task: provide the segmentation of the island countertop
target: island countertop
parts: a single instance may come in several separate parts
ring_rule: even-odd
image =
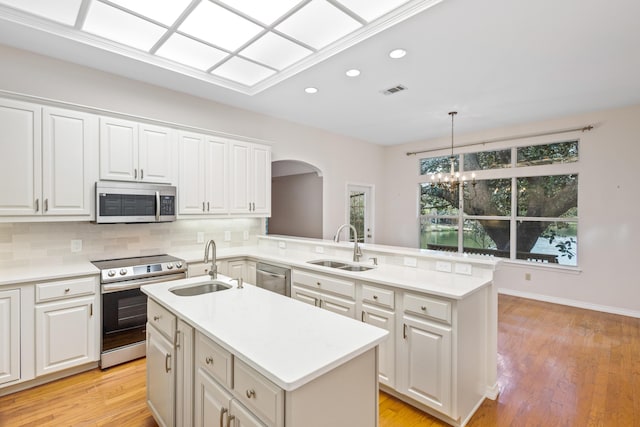
[[[164,283],[142,286],[142,290],[145,294],[246,363],[284,390],[291,391],[319,377],[355,357],[373,348],[386,339],[388,331],[326,311],[248,284],[241,289],[227,277],[219,276],[219,280],[232,285],[232,289],[195,296],[177,296],[169,290],[206,281],[208,277],[199,277]]]

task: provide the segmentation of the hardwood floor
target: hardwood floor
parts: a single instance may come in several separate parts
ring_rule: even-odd
[[[640,426],[640,319],[612,315],[502,295],[499,299],[499,373],[500,396],[496,401],[485,401],[467,425],[471,427],[486,426],[602,426],[628,427]],[[0,398],[0,426],[14,427],[31,426],[157,426],[145,404],[145,360],[141,359],[103,371],[95,370]],[[447,426],[442,422],[381,392],[380,399],[380,427]]]

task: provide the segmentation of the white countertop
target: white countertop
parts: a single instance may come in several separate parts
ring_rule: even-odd
[[[78,262],[70,264],[48,264],[40,262],[32,264],[0,269],[0,286],[11,285],[18,285],[24,283],[62,279],[72,277],[91,275],[98,275],[100,270],[87,260],[86,262]]]
[[[172,288],[206,281],[209,277],[199,277],[177,281],[143,286],[143,292],[252,367],[286,391],[294,390],[377,345],[386,339],[388,331],[344,317],[250,285],[238,290],[234,281],[232,289],[191,297],[177,296],[168,290]],[[219,275],[220,280],[229,283],[228,278]]]

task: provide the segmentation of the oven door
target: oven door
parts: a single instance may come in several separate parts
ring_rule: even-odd
[[[102,353],[107,352],[114,349],[145,341],[146,335],[146,320],[147,296],[141,291],[139,287],[115,292],[104,293],[102,296],[102,314],[103,318],[102,327]]]

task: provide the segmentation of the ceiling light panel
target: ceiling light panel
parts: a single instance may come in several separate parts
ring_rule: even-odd
[[[91,3],[83,28],[86,31],[113,41],[142,50],[147,51],[155,44],[166,31],[164,28],[105,4],[95,1]]]
[[[51,20],[67,25],[74,26],[82,0],[59,0],[55,1],[35,0],[0,0],[0,4],[5,5]]]
[[[188,34],[208,42],[223,49],[234,51],[262,31],[262,27],[247,20],[238,15],[208,1],[209,0],[203,0],[189,15],[179,28],[180,31]]]
[[[240,55],[270,66],[279,70],[282,70],[314,52],[289,40],[273,33],[267,33],[239,53]]]
[[[251,86],[265,79],[275,73],[275,71],[238,57],[234,57],[211,72],[212,74],[243,84],[247,86]]]
[[[360,28],[361,24],[334,6],[324,0],[312,0],[311,2],[278,25],[276,29],[311,46],[316,49],[320,49],[356,30]]]
[[[178,0],[162,1],[160,2],[156,0],[110,0],[112,3],[117,4],[129,10],[137,13],[167,26],[172,26],[184,10],[191,2],[191,0]]]
[[[338,0],[339,2],[350,10],[366,20],[366,21],[370,22],[388,13],[394,9],[409,2],[406,0],[388,0],[382,1],[360,0]]]
[[[229,55],[225,52],[179,34],[173,34],[158,50],[156,54],[179,63],[187,65],[200,70],[206,71],[223,59]]]
[[[263,23],[268,26],[281,17],[300,2],[300,0],[222,0],[222,2],[239,11]]]

